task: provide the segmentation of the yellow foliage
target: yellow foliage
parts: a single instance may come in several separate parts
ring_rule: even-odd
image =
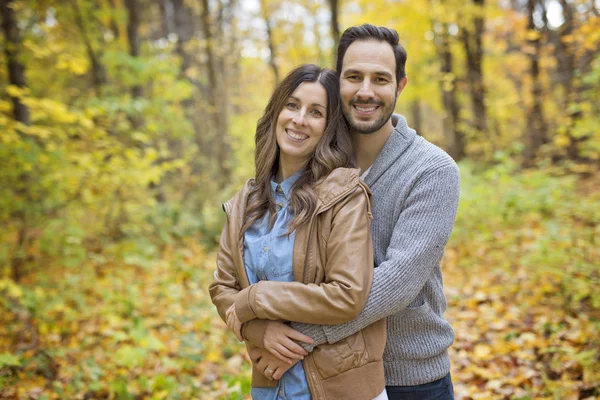
[[[554,139],[554,143],[557,147],[561,148],[565,148],[569,146],[571,143],[569,136],[565,135],[556,135]]]
[[[56,67],[57,69],[72,73],[76,75],[84,75],[89,69],[89,62],[83,55],[65,54],[60,54],[56,62]]]
[[[21,87],[14,85],[10,85],[6,86],[5,90],[9,96],[17,98],[21,98],[28,95],[31,91],[26,87]]]

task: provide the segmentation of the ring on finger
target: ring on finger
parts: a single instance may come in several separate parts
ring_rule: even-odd
[[[264,374],[267,375],[272,376],[274,372],[273,370],[268,367],[267,366],[264,370]]]

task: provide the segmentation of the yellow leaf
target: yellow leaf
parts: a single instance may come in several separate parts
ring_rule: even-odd
[[[554,142],[557,147],[559,147],[564,148],[569,146],[571,142],[569,137],[566,135],[559,135],[555,137]]]
[[[491,354],[491,347],[487,345],[483,344],[477,344],[475,347],[474,351],[475,357],[476,357],[483,360],[488,359]]]
[[[24,88],[14,85],[7,85],[6,90],[7,94],[12,97],[20,98],[24,96],[29,92],[28,88]]]
[[[526,39],[530,41],[532,41],[536,40],[540,38],[540,33],[534,30],[528,30],[526,34]]]
[[[213,347],[208,353],[206,357],[206,360],[210,362],[215,363],[222,361],[223,359],[222,353],[217,348]]]

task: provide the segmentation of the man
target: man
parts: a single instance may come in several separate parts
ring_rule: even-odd
[[[340,325],[322,326],[294,323],[290,327],[279,322],[253,321],[244,325],[244,337],[252,343],[262,346],[281,359],[299,359],[303,351],[292,344],[283,346],[274,339],[277,334],[305,342],[313,341],[308,350],[324,343],[335,343],[382,318],[387,318],[387,341],[384,357],[387,396],[391,399],[453,399],[448,350],[454,339],[452,327],[443,317],[446,306],[440,262],[453,227],[459,196],[459,173],[456,164],[446,153],[416,134],[402,116],[392,115],[398,97],[407,84],[405,71],[406,53],[395,30],[365,24],[347,29],[340,39],[336,69],[340,75],[340,89],[344,114],[352,130],[357,162],[373,194],[373,217],[372,226],[375,260],[374,280],[366,306],[356,319]],[[267,365],[261,356],[272,357],[264,350],[250,354],[253,359]]]

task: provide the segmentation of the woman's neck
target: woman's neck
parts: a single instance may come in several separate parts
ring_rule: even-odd
[[[279,167],[275,177],[275,181],[279,184],[302,169],[306,164],[306,160],[301,161],[299,160],[287,160],[280,156]]]

